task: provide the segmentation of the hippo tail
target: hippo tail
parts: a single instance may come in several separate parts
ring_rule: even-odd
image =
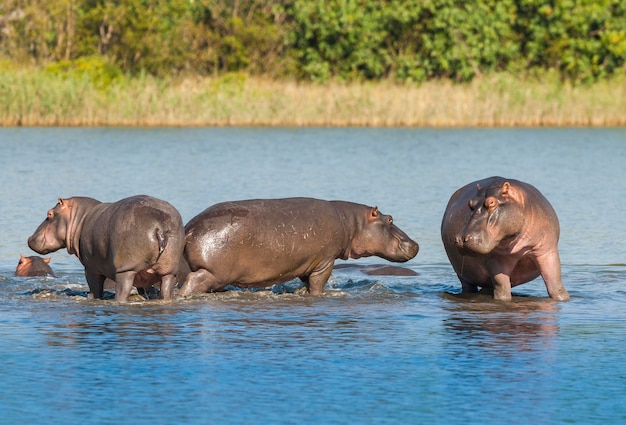
[[[165,250],[167,246],[168,238],[167,234],[160,228],[156,228],[155,233],[156,238],[158,242],[158,254],[155,263],[158,262],[161,256]]]

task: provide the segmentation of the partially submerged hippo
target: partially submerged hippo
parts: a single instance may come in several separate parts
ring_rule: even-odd
[[[562,301],[569,300],[569,295],[561,281],[561,267],[558,250],[559,224],[557,216],[551,205],[536,188],[524,182],[498,177],[492,177],[465,185],[453,194],[444,213],[441,230],[442,238],[447,255],[462,285],[463,292],[476,292],[478,287],[494,287],[494,299],[511,300],[511,287],[533,280],[541,274],[545,282],[548,293],[551,298]]]
[[[75,254],[85,267],[85,274],[90,290],[90,297],[102,299],[105,278],[115,281],[116,300],[125,302],[134,284],[143,289],[160,282],[162,299],[171,299],[184,247],[184,229],[180,213],[169,203],[149,196],[139,195],[111,203],[104,203],[88,197],[59,198],[57,205],[48,212],[47,217],[28,240],[29,247],[40,254],[46,254],[64,248],[71,254]]]
[[[377,208],[349,202],[320,200],[308,198],[288,198],[286,199],[250,200],[221,203],[210,207],[192,219],[185,227],[186,240],[185,255],[191,270],[180,291],[181,296],[199,292],[218,291],[230,285],[248,288],[253,287],[267,287],[277,283],[299,278],[307,285],[309,293],[313,295],[320,294],[332,271],[335,259],[357,258],[375,255],[394,262],[406,262],[418,253],[418,244],[412,240],[394,224],[391,216],[380,213]]]
[[[37,276],[49,276],[56,277],[56,276],[49,265],[51,258],[44,258],[37,256],[26,256],[21,255],[15,271],[15,275],[20,277]]]

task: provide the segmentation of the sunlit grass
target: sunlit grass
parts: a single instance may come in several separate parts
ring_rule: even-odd
[[[507,74],[486,76],[469,84],[456,84],[449,81],[433,81],[418,85],[401,85],[390,82],[370,83],[347,83],[333,82],[321,84],[271,80],[232,74],[217,78],[193,77],[163,80],[148,77],[120,78],[104,86],[96,84],[86,78],[67,78],[33,69],[0,69],[0,126],[119,126],[233,126],[240,125],[289,126],[599,126],[626,125],[626,77],[616,78],[589,85],[573,85],[548,77],[541,79],[519,79]]]

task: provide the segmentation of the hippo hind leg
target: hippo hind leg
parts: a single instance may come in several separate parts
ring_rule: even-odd
[[[171,300],[173,295],[173,291],[176,284],[176,276],[172,274],[168,274],[161,277],[161,298],[164,300]]]
[[[116,273],[115,284],[115,291],[116,289],[115,300],[118,301],[127,301],[132,289],[134,280],[137,273],[134,271],[126,271],[128,272]]]
[[[181,296],[189,296],[195,293],[204,293],[212,291],[218,291],[224,287],[218,283],[213,274],[205,269],[200,269],[194,272],[190,272],[187,276],[181,288],[180,293]]]
[[[458,276],[462,286],[462,292],[465,293],[477,293],[478,291],[478,286],[473,283],[465,278]]]

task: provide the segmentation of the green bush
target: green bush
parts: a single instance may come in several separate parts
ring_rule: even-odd
[[[623,73],[626,66],[626,0],[563,0],[556,2],[537,0],[253,0],[246,1],[210,0],[5,0],[0,3],[0,56],[22,63],[55,64],[61,68],[82,58],[103,57],[105,63],[115,64],[124,74],[164,76],[181,73],[216,74],[235,72],[323,81],[335,78],[350,81],[390,79],[415,82],[443,78],[464,82],[486,73],[505,71],[535,74],[556,71],[563,80],[592,81]]]
[[[82,57],[72,61],[66,61],[64,60],[52,63],[46,66],[44,70],[47,74],[70,79],[81,79],[86,80],[99,89],[109,87],[113,82],[117,82],[123,78],[122,70],[117,66],[106,61],[103,57],[97,56],[89,56],[87,57]]]

